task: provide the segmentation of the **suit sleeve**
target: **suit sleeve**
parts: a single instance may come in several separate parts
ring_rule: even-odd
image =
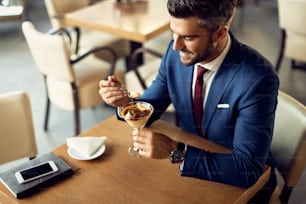
[[[138,100],[143,100],[153,105],[154,109],[154,111],[147,124],[148,127],[151,123],[152,123],[160,118],[160,117],[165,111],[171,103],[171,101],[168,90],[167,78],[165,60],[167,54],[165,54],[162,61],[157,75],[150,86],[149,86]],[[168,50],[172,48],[169,44]]]

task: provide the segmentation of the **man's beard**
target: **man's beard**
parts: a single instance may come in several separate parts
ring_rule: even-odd
[[[185,66],[189,66],[197,63],[200,62],[207,60],[215,51],[215,47],[213,43],[212,38],[210,38],[208,43],[206,51],[201,55],[195,58],[191,61],[187,63],[182,61],[182,60],[181,58],[181,63],[185,65]],[[184,51],[183,49],[181,52],[189,52],[188,50]]]

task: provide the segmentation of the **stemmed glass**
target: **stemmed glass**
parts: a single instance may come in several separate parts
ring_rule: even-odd
[[[118,109],[118,113],[119,117],[123,118],[128,124],[131,127],[135,130],[142,130],[142,129],[146,124],[148,120],[152,114],[154,110],[153,106],[149,103],[142,101],[134,101],[132,102],[131,102],[127,105],[123,107],[119,107]],[[138,147],[129,147],[128,150],[129,155],[138,158],[140,157]]]

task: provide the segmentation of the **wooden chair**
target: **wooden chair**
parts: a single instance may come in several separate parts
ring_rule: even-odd
[[[100,80],[105,78],[110,75],[116,74],[118,78],[124,81],[124,70],[115,70],[116,56],[110,47],[97,47],[89,51],[75,59],[71,59],[71,54],[66,38],[62,35],[56,34],[52,35],[38,31],[31,22],[25,21],[22,25],[22,29],[29,47],[32,55],[37,67],[43,75],[45,79],[47,101],[44,128],[46,131],[48,127],[48,122],[50,102],[64,109],[74,111],[75,125],[75,135],[80,134],[80,120],[79,111],[82,109],[96,106],[103,103],[103,101],[98,93],[98,84]],[[107,52],[111,56],[112,62],[110,63],[104,61],[92,55],[96,52],[100,52],[102,51]]]
[[[281,203],[288,203],[291,193],[294,188],[298,183],[306,164],[306,110],[305,106],[292,97],[285,93],[279,90],[278,103],[275,119],[275,123],[273,139],[271,147],[271,151],[273,156],[278,164],[277,170],[278,170],[284,181],[284,185],[282,189],[281,193],[279,197]],[[271,198],[275,200],[274,196]]]
[[[102,32],[90,30],[82,29],[78,27],[69,28],[69,32],[72,36],[73,30],[76,37],[74,47],[75,54],[77,54],[83,50],[88,50],[94,47],[99,46],[107,46],[112,48],[115,52],[118,58],[123,57],[127,59],[130,54],[130,45],[128,41],[110,35]],[[67,26],[64,22],[64,18],[65,13],[71,12],[84,7],[90,5],[90,0],[44,0],[45,4],[48,14],[50,20],[53,27],[50,31],[51,33],[61,28],[65,28],[68,30]],[[104,52],[96,52],[95,55],[100,58],[107,61],[112,58],[108,53]]]
[[[291,59],[291,68],[301,68],[306,70],[306,54],[305,56],[306,48],[306,31],[305,27],[306,15],[306,1],[296,0],[278,0],[278,7],[279,25],[281,29],[281,37],[280,50],[276,64],[275,68],[278,73],[282,61],[285,56]],[[299,64],[296,62],[302,62]]]
[[[26,157],[32,158],[36,157],[37,153],[37,148],[36,144],[35,133],[33,123],[31,106],[29,97],[27,93],[22,91],[18,91],[14,92],[6,93],[0,95],[0,135],[1,139],[0,146],[0,164],[2,164]]]

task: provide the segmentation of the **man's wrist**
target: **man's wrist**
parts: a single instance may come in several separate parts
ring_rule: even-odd
[[[169,158],[172,164],[173,163],[180,163],[184,161],[185,153],[185,144],[180,142],[178,142],[176,148],[170,152],[170,154]]]

